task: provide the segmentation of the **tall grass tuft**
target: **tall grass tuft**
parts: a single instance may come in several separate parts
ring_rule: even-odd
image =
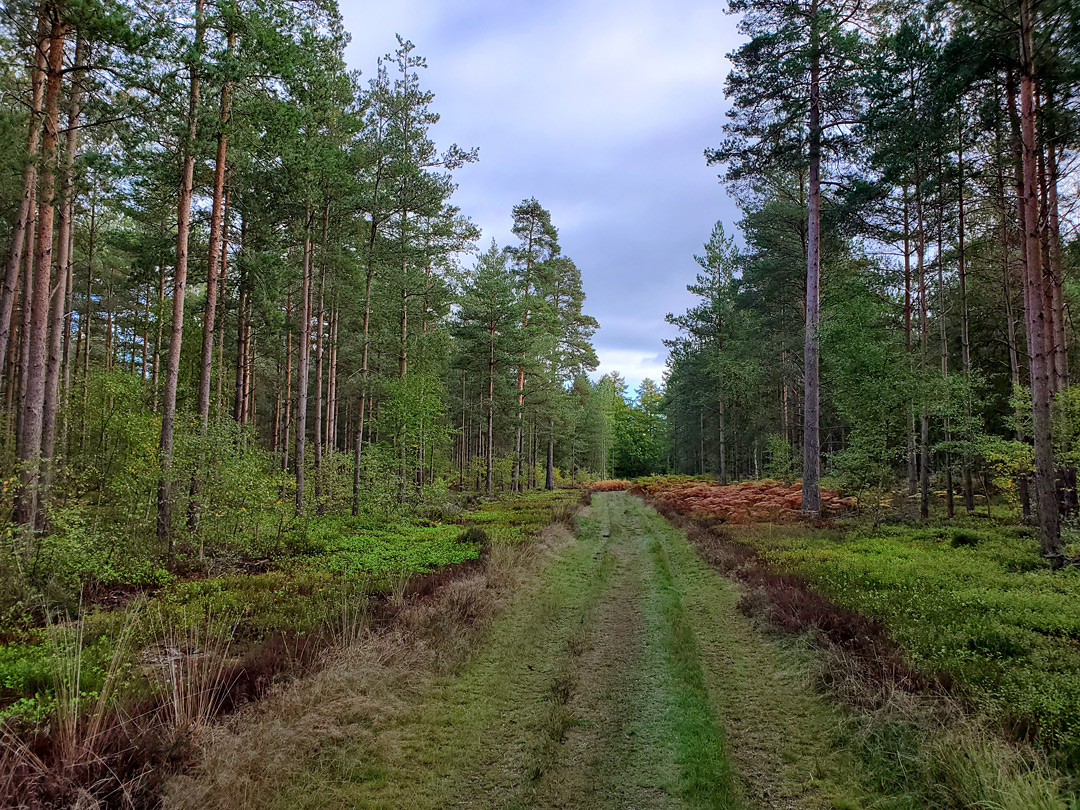
[[[189,618],[185,608],[177,617],[160,612],[156,618],[158,645],[150,656],[151,670],[163,693],[163,719],[177,731],[186,732],[205,727],[219,711],[231,685],[228,680],[236,677],[229,654],[238,620],[225,615],[208,612],[205,616]]]
[[[108,715],[115,708],[126,664],[131,658],[135,633],[142,611],[142,605],[136,602],[124,615],[110,659],[104,671],[100,688],[95,692],[87,689],[88,665],[85,653],[86,621],[81,606],[78,619],[73,622],[56,622],[48,613],[48,634],[53,653],[52,662],[55,702],[53,714],[60,757],[64,762],[75,763],[87,757],[93,757],[98,738],[104,732]]]

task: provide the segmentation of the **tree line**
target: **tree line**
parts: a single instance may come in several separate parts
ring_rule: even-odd
[[[723,141],[705,154],[741,202],[741,246],[718,226],[699,261],[695,306],[669,318],[681,331],[671,346],[665,401],[677,469],[729,477],[769,472],[802,477],[804,510],[819,512],[819,473],[865,494],[905,489],[928,516],[936,487],[944,490],[944,510],[975,510],[977,497],[1005,489],[1038,524],[1043,555],[1062,561],[1061,514],[1076,510],[1077,389],[1070,387],[1070,354],[1076,339],[1070,316],[1079,248],[1075,220],[1080,68],[1080,8],[1064,0],[1010,0],[877,7],[850,0],[732,0],[747,41],[734,53],[725,91],[731,105]]]
[[[7,503],[25,561],[34,557],[35,540],[57,531],[131,540],[167,557],[244,526],[248,515],[273,510],[280,522],[336,510],[355,514],[384,502],[417,503],[447,485],[489,493],[556,485],[558,477],[601,471],[608,428],[601,389],[585,376],[597,365],[579,268],[562,252],[550,213],[532,198],[512,210],[514,245],[492,246],[473,262],[478,229],[453,203],[455,171],[478,158],[477,150],[433,143],[433,95],[422,84],[425,59],[402,37],[368,79],[345,67],[347,34],[332,0],[189,0],[149,5],[108,0],[8,2],[0,22],[0,89],[0,248],[6,257],[0,290],[0,433]]]

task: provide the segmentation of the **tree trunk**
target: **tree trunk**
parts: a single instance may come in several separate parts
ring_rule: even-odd
[[[31,74],[31,108],[29,112],[29,130],[27,148],[27,161],[24,170],[22,195],[12,236],[12,244],[0,294],[0,359],[7,358],[19,272],[25,254],[28,262],[33,250],[31,234],[35,211],[42,108],[45,83],[46,59],[49,38],[48,3],[43,1],[39,10],[36,35],[34,45],[34,67]],[[29,288],[24,286],[23,299],[27,297]]]
[[[353,496],[352,512],[354,516],[359,514],[360,494],[360,471],[365,423],[365,415],[370,409],[366,407],[368,397],[370,341],[370,328],[372,305],[372,291],[375,272],[374,247],[377,231],[376,223],[372,221],[368,247],[368,262],[365,285],[365,299],[363,323],[363,344],[361,364],[361,388],[358,406],[358,415],[354,447]]]
[[[337,409],[337,355],[338,313],[336,304],[332,303],[329,321],[329,369],[327,387],[324,452],[332,455],[336,445]]]
[[[1050,377],[1052,360],[1047,351],[1045,297],[1042,293],[1037,176],[1037,154],[1034,100],[1034,64],[1032,18],[1029,0],[1020,0],[1020,45],[1022,68],[1020,85],[1024,228],[1025,232],[1025,282],[1029,298],[1026,320],[1031,368],[1034,431],[1036,500],[1040,535],[1042,555],[1056,563],[1062,558],[1059,513],[1056,494],[1056,476],[1051,435],[1051,408]]]
[[[292,315],[292,291],[290,288],[287,295],[286,320],[286,355],[285,359],[286,369],[284,408],[284,436],[282,446],[282,473],[288,473],[291,423],[292,391],[292,360],[293,338]]]
[[[300,310],[301,327],[299,337],[299,353],[297,383],[298,390],[297,401],[295,449],[296,481],[295,514],[299,516],[303,512],[304,498],[305,452],[310,353],[311,321],[312,243],[310,234],[311,216],[308,211],[305,215],[303,258],[303,277]]]
[[[60,400],[60,381],[67,338],[65,307],[70,295],[68,285],[72,243],[72,225],[74,185],[74,164],[77,148],[77,130],[80,113],[80,92],[79,74],[86,60],[87,42],[80,36],[76,42],[75,64],[75,79],[71,85],[64,163],[62,168],[63,184],[57,240],[58,247],[54,286],[52,290],[45,391],[44,396],[41,453],[43,469],[43,485],[39,500],[45,507],[52,483],[56,443],[58,412]],[[38,513],[39,528],[44,528],[43,513]]]
[[[554,488],[554,438],[555,428],[554,417],[549,417],[549,433],[547,445],[546,471],[545,480],[545,489],[551,492]]]
[[[159,269],[158,298],[156,320],[156,333],[152,359],[153,412],[157,413],[159,405],[159,384],[161,351],[163,336],[165,289],[165,268],[163,264]],[[90,297],[90,283],[88,279],[88,310]]]
[[[231,81],[226,81],[222,86],[219,111],[219,123],[213,183],[208,252],[206,302],[204,313],[197,412],[204,434],[208,428],[213,361],[214,338],[218,293],[219,265],[223,248],[224,236],[225,169],[227,156],[228,128],[231,112]],[[235,49],[236,34],[230,29],[227,39],[228,55]],[[193,477],[193,496],[197,495],[198,474]]]
[[[200,88],[199,66],[204,36],[204,0],[195,0],[195,54],[189,65],[190,79],[187,134],[183,142],[183,165],[178,206],[177,257],[173,288],[172,328],[165,379],[160,447],[161,455],[161,474],[158,490],[157,539],[163,543],[167,542],[170,562],[174,551],[171,529],[171,485],[177,389],[183,329],[188,253],[196,142],[198,105]]]
[[[926,249],[925,226],[920,168],[916,161],[915,201],[918,236],[916,263],[916,270],[918,279],[920,355],[920,400],[921,404],[920,423],[919,468],[920,516],[925,519],[929,517],[929,413],[925,390],[925,379],[928,360],[928,336],[925,258]]]
[[[322,229],[322,240],[320,252],[319,295],[316,334],[315,390],[313,435],[314,441],[314,490],[317,515],[322,515],[324,511],[322,485],[322,471],[323,373],[325,301],[326,253],[329,215],[329,203],[324,207]]]
[[[965,434],[970,441],[972,428],[971,391],[971,367],[967,289],[966,238],[965,206],[964,137],[962,111],[958,111],[959,125],[958,172],[958,269],[961,315],[961,339],[962,367],[965,383]],[[974,512],[974,485],[971,465],[970,452],[965,452],[963,462],[963,500],[965,509],[969,514]]]
[[[905,352],[910,365],[911,359],[912,335],[912,296],[910,215],[908,193],[908,188],[904,185],[903,192],[904,241],[904,316]],[[914,496],[918,489],[918,475],[915,433],[914,410],[909,407],[907,414],[907,454],[908,496]]]
[[[495,331],[496,325],[493,319],[489,324],[489,358],[487,424],[487,435],[485,453],[485,464],[486,468],[485,479],[486,492],[490,495],[493,490],[493,427],[495,359]]]
[[[948,380],[948,347],[945,302],[944,267],[944,228],[945,214],[944,193],[942,189],[939,193],[939,203],[937,269],[938,273],[938,314],[941,372],[943,380]],[[951,456],[951,451],[946,448],[944,462],[946,482],[946,503],[947,517],[951,518],[955,516],[955,511]],[[946,443],[951,441],[950,423],[947,416],[944,420],[944,430]],[[940,174],[942,170],[942,162],[939,154],[938,169]]]
[[[55,175],[58,152],[59,104],[64,48],[68,25],[59,17],[60,11],[56,6],[50,6],[49,44],[44,99],[44,129],[41,147],[41,159],[34,261],[35,269],[32,291],[31,316],[27,330],[28,342],[27,372],[23,380],[23,397],[17,446],[18,460],[23,465],[20,473],[20,486],[15,512],[15,521],[30,526],[35,524],[38,512],[44,410],[47,382],[47,360],[54,217]]]
[[[802,511],[812,517],[821,513],[819,477],[820,451],[819,422],[819,346],[818,331],[820,299],[820,205],[821,201],[820,172],[821,153],[820,56],[816,24],[812,18],[810,82],[809,93],[809,178],[806,307],[804,345],[804,372],[805,376],[803,458]],[[817,1],[813,0],[811,17],[816,19],[818,12]]]
[[[229,239],[229,229],[230,189],[227,178],[226,182],[223,214],[220,271],[217,285],[220,299],[216,314],[218,323],[214,326],[217,337],[217,357],[216,412],[219,419],[224,415],[224,404],[223,395],[225,375],[224,350],[226,318],[226,301],[225,297],[227,277]],[[230,173],[226,166],[226,174]]]
[[[1047,147],[1048,185],[1048,214],[1049,268],[1052,287],[1051,294],[1051,304],[1054,317],[1055,337],[1055,362],[1056,388],[1061,391],[1068,387],[1069,381],[1067,342],[1063,293],[1062,247],[1060,233],[1060,219],[1058,195],[1058,172],[1057,149],[1056,144],[1050,143]]]

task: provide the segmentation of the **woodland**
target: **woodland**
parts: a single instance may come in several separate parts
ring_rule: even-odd
[[[0,20],[0,520],[0,797],[19,795],[19,807],[66,807],[88,796],[108,807],[180,806],[175,781],[206,753],[198,732],[291,680],[341,669],[337,653],[408,637],[421,664],[442,676],[469,661],[514,590],[559,549],[550,527],[578,533],[595,562],[631,522],[655,541],[618,558],[676,581],[705,563],[744,589],[730,611],[812,639],[837,660],[818,686],[872,729],[855,754],[868,781],[822,788],[863,798],[800,806],[1068,808],[1080,754],[1080,659],[1077,641],[1080,397],[1072,306],[1080,301],[1080,7],[1069,0],[966,0],[898,6],[846,0],[729,0],[744,43],[730,55],[726,124],[703,156],[741,210],[741,221],[705,235],[687,311],[671,314],[666,374],[631,391],[619,373],[597,374],[596,321],[585,302],[588,276],[560,246],[559,217],[523,188],[506,246],[484,237],[453,195],[477,148],[434,142],[438,101],[425,85],[426,58],[402,35],[367,77],[346,66],[347,33],[334,0],[188,0],[147,5],[115,0],[11,0]],[[881,695],[890,690],[948,701],[948,711],[881,721]],[[594,579],[535,609],[557,612],[608,582],[600,562]],[[686,536],[659,529],[624,489],[645,500]],[[650,605],[678,641],[682,608]],[[687,806],[744,806],[718,793]],[[916,733],[926,716],[941,726],[927,742]],[[938,789],[961,772],[979,787]],[[667,663],[698,658],[680,640]],[[569,706],[562,681],[541,687]]]

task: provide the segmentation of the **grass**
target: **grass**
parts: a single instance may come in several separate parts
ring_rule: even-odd
[[[677,754],[681,772],[681,792],[690,808],[713,807],[737,808],[743,806],[737,793],[723,733],[712,711],[693,628],[685,614],[679,589],[670,567],[667,552],[659,539],[652,539],[648,548],[655,572],[655,590],[650,607],[664,651],[668,674],[667,695],[671,708],[670,724],[678,729]]]
[[[1011,743],[984,724],[985,716],[972,716],[957,700],[943,696],[914,694],[897,683],[867,671],[866,661],[825,633],[805,633],[812,625],[802,626],[801,635],[779,634],[735,646],[719,644],[715,639],[740,632],[732,611],[735,602],[756,616],[772,617],[774,610],[757,604],[763,583],[748,574],[759,570],[740,548],[722,538],[725,532],[753,545],[769,560],[796,546],[834,550],[844,543],[845,529],[824,530],[801,526],[725,527],[719,534],[694,524],[690,529],[696,548],[688,560],[681,543],[668,544],[668,554],[682,572],[686,608],[700,615],[697,626],[718,628],[698,638],[721,717],[731,739],[736,763],[750,785],[777,779],[772,773],[752,770],[764,757],[739,755],[746,746],[778,734],[787,741],[791,761],[802,763],[790,775],[805,774],[821,793],[813,807],[851,808],[965,810],[988,807],[997,810],[1064,810],[1078,806],[1067,778],[1047,765],[1045,754],[1023,743]],[[799,795],[799,781],[784,779],[785,765],[778,765],[778,795]],[[840,701],[797,699],[799,680]],[[767,678],[770,667],[762,659],[787,658],[788,678]],[[791,581],[776,577],[777,598],[794,599]],[[727,589],[715,583],[721,573],[739,574],[737,582],[726,581]],[[702,558],[714,569],[701,573]]]
[[[228,626],[211,634],[227,639],[233,661],[265,642],[319,632],[331,639],[356,633],[356,616],[366,614],[369,594],[392,591],[412,576],[476,558],[481,551],[480,534],[465,535],[467,526],[481,522],[487,536],[505,543],[519,542],[544,525],[578,497],[576,492],[559,491],[484,503],[476,511],[457,514],[452,524],[371,514],[354,518],[333,515],[311,521],[301,538],[294,534],[278,547],[271,570],[257,574],[231,572],[211,577],[167,582],[147,601],[145,597],[118,609],[91,607],[77,615],[77,642],[48,625],[35,627],[30,616],[1,629],[8,642],[0,646],[0,720],[26,728],[46,724],[60,708],[70,711],[72,702],[89,705],[105,690],[118,688],[116,669],[122,670],[122,688],[128,699],[141,699],[160,687],[161,675],[137,663],[141,652],[161,643],[165,627],[173,634],[204,633],[209,617],[229,616]],[[58,688],[68,690],[57,672],[75,666],[79,673],[77,694],[57,697]],[[124,661],[116,663],[114,653],[121,638],[129,649]],[[61,616],[57,628],[68,624]]]
[[[882,621],[916,668],[944,673],[981,710],[997,720],[1012,737],[1037,741],[1070,768],[1080,763],[1080,569],[1051,571],[1039,556],[1037,544],[1025,528],[982,524],[977,527],[912,526],[850,527],[827,532],[783,527],[758,527],[733,530],[735,538],[753,546],[772,567],[802,575],[814,587],[840,605]]]

